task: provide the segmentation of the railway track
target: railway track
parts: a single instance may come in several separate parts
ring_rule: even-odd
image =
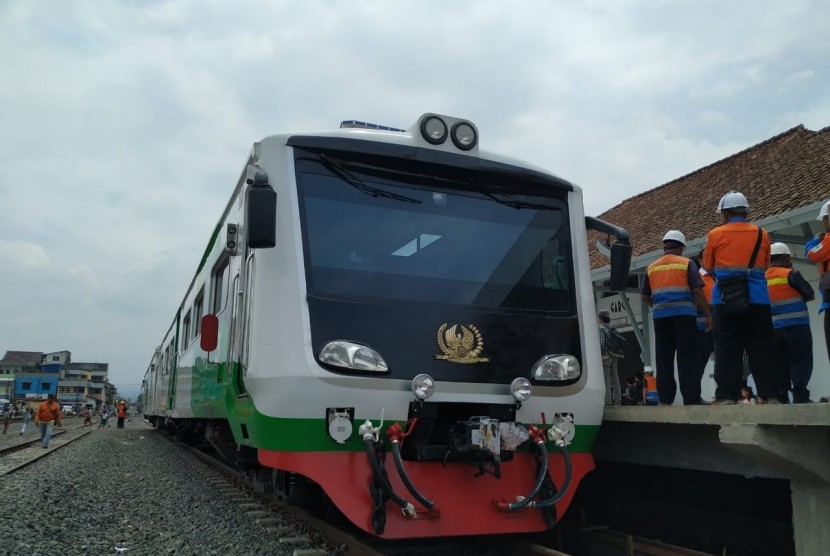
[[[92,432],[93,428],[89,427],[64,427],[55,430],[48,449],[42,448],[40,437],[11,444],[0,448],[0,476],[8,475],[39,460],[52,454],[61,448]]]
[[[402,540],[390,541],[374,537],[356,529],[341,517],[323,518],[306,509],[276,500],[247,482],[243,474],[223,462],[191,445],[175,441],[165,435],[169,442],[174,442],[206,465],[205,477],[220,495],[228,497],[242,510],[268,533],[278,536],[281,544],[298,547],[293,551],[293,556],[480,556],[571,556],[562,552],[535,543],[509,536],[470,537]]]
[[[159,431],[164,438],[180,447],[205,464],[205,478],[221,496],[227,497],[267,533],[278,537],[280,544],[295,548],[292,556],[576,556],[589,556],[596,554],[611,556],[706,556],[704,553],[610,530],[603,527],[586,528],[570,526],[562,530],[582,548],[576,552],[566,553],[516,535],[496,535],[481,537],[460,537],[433,539],[386,540],[377,538],[360,531],[335,512],[331,516],[321,517],[313,511],[279,501],[249,482],[246,475],[210,454],[188,444],[177,441]]]

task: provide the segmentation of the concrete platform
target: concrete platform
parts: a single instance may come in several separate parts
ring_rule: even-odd
[[[758,477],[784,479],[790,481],[796,551],[799,556],[825,553],[825,548],[830,545],[830,495],[830,404],[800,404],[796,405],[712,406],[661,406],[607,407],[595,450],[596,461],[657,466],[742,475],[749,478]]]

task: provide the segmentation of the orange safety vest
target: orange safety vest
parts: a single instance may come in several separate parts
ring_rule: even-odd
[[[758,227],[740,218],[711,230],[708,234],[702,265],[706,270],[715,274],[716,279],[742,274],[746,275],[749,261],[758,237]],[[754,265],[748,276],[751,304],[769,304],[769,299],[764,272],[770,262],[770,242],[768,233],[761,228],[761,241]],[[717,281],[712,293],[712,302],[715,306],[721,303]]]
[[[679,255],[666,254],[647,267],[647,274],[650,288],[652,292],[653,310],[653,319],[679,316],[690,316],[694,317],[697,315],[696,306],[690,288],[688,278],[690,259]]]
[[[645,385],[646,397],[647,402],[652,402],[656,403],[658,400],[657,393],[656,378],[652,375],[644,374],[645,381]]]
[[[810,324],[807,305],[800,292],[789,284],[789,276],[793,269],[784,267],[771,267],[765,272],[770,296],[773,326],[777,329],[787,326],[801,326]]]

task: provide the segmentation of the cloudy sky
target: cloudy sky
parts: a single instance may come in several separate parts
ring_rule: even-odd
[[[6,0],[0,3],[0,350],[71,351],[75,361],[109,362],[111,381],[125,389],[139,385],[151,355],[170,322],[253,141],[276,132],[333,128],[343,119],[359,119],[405,128],[426,111],[470,118],[480,127],[482,148],[520,157],[582,185],[588,214],[597,215],[626,198],[669,181],[800,124],[814,130],[830,125],[830,9],[822,0],[672,1],[364,1],[70,1]]]

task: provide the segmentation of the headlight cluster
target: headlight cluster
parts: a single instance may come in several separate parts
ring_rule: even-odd
[[[388,365],[378,352],[367,346],[344,340],[335,340],[327,343],[320,351],[319,360],[323,363],[335,366],[359,371],[376,372],[388,372]]]
[[[572,355],[546,355],[535,363],[532,370],[532,376],[534,380],[548,382],[569,381],[576,379],[580,376],[581,372],[580,366],[577,358]]]
[[[477,145],[478,139],[478,134],[476,126],[468,121],[442,116],[435,114],[425,114],[420,120],[419,127],[421,135],[427,142],[433,145],[442,145],[449,137],[454,145],[459,149],[465,151],[471,150]]]

